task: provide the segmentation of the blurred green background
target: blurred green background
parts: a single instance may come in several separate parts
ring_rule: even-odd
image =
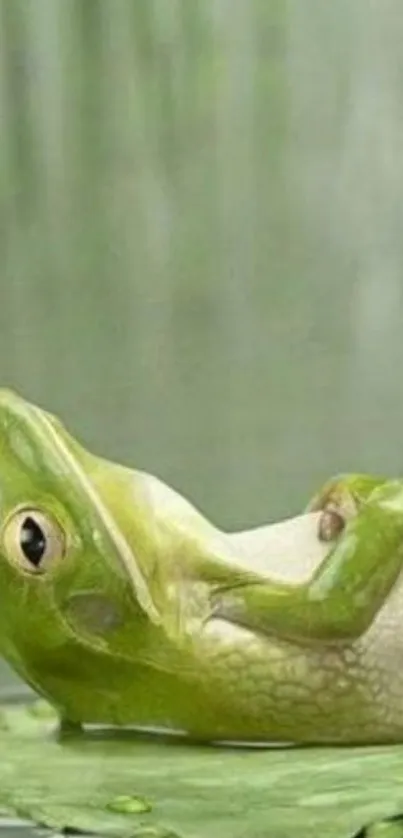
[[[88,448],[158,475],[194,501],[208,516],[224,527],[247,527],[299,511],[324,479],[341,470],[401,472],[403,439],[403,267],[403,6],[399,1],[239,0],[0,0],[0,381],[61,416]]]

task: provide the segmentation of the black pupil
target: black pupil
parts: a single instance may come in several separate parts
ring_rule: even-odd
[[[24,521],[21,528],[20,539],[20,545],[26,559],[32,564],[37,567],[39,566],[43,557],[46,547],[46,541],[45,536],[40,526],[35,522],[34,518],[27,516]]]

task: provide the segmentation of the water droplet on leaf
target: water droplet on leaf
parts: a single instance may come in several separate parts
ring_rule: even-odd
[[[151,811],[152,807],[149,801],[144,798],[144,797],[132,795],[119,795],[111,800],[106,806],[108,810],[115,813],[130,814],[139,814]]]

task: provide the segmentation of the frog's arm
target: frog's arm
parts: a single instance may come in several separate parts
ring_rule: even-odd
[[[262,579],[253,583],[221,587],[215,594],[215,614],[220,617],[252,629],[288,638],[324,641],[347,641],[358,637],[368,628],[394,585],[403,567],[403,481],[368,481],[359,487],[356,478],[352,477],[329,486],[314,500],[313,507],[326,508],[330,497],[337,497],[336,507],[345,512],[346,526],[308,582],[293,585]],[[357,506],[354,517],[352,503]]]

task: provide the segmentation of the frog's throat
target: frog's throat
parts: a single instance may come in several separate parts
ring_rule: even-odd
[[[51,440],[57,454],[71,471],[80,487],[92,504],[112,542],[118,558],[131,582],[139,605],[155,625],[161,622],[159,613],[152,599],[148,585],[140,569],[140,565],[132,548],[124,536],[93,484],[47,416],[40,408],[35,408],[36,413],[35,420],[40,422],[41,428],[46,438]]]

